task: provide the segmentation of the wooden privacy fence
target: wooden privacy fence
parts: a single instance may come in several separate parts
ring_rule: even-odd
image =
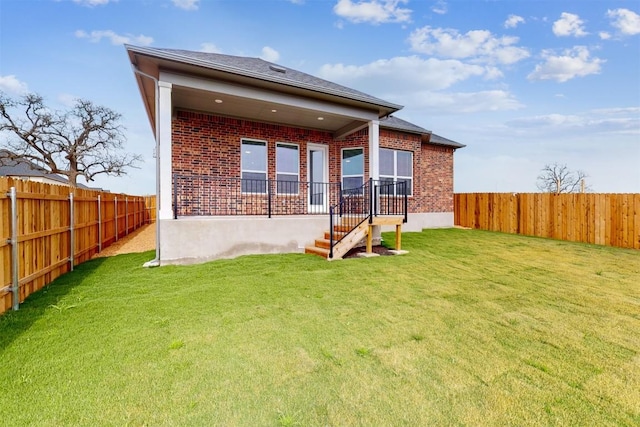
[[[71,270],[76,265],[90,259],[101,250],[142,225],[155,220],[155,197],[142,197],[79,189],[71,192],[69,187],[0,177],[0,313],[12,308],[17,309],[20,303],[30,294],[42,288],[59,276]]]
[[[465,227],[564,240],[628,248],[640,249],[640,194],[594,194],[590,193],[568,194],[538,193],[462,193],[454,195],[454,206],[455,224]]]

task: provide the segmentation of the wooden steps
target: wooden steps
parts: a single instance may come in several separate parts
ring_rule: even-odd
[[[396,245],[398,250],[400,245],[400,229],[403,222],[403,217],[375,217],[370,225],[368,221],[363,222],[354,228],[355,224],[344,224],[334,225],[334,241],[340,241],[334,244],[333,253],[333,258],[329,258],[330,246],[330,230],[324,232],[323,238],[316,239],[313,246],[305,246],[305,253],[317,255],[329,260],[336,259],[340,259],[365,238],[367,238],[367,247],[369,253],[371,246],[371,240],[369,235],[374,225],[396,225]]]
[[[320,256],[326,259],[329,259],[329,249],[327,249],[315,246],[308,246],[306,247],[305,248],[305,253],[308,254],[312,254]]]

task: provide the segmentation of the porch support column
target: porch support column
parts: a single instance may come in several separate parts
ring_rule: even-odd
[[[374,180],[379,180],[379,120],[373,120],[368,123],[369,147],[369,176]]]
[[[159,182],[157,200],[159,204],[159,216],[156,220],[173,219],[172,204],[172,160],[171,147],[172,141],[171,132],[172,110],[171,91],[172,93],[172,84],[162,81],[158,81],[159,95],[158,112],[159,134],[158,150],[156,151],[158,169],[157,172],[157,178]]]
[[[374,182],[379,180],[379,120],[371,120],[368,124],[369,146],[369,175],[373,180]],[[381,241],[381,228],[379,225],[375,225],[369,228],[368,243],[368,251],[370,248],[369,240],[370,238],[373,244],[379,245]]]

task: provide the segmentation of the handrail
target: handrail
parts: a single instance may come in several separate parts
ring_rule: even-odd
[[[372,222],[372,215],[374,211],[373,197],[373,181],[371,178],[360,187],[344,190],[341,193],[340,201],[336,204],[330,207],[330,226],[329,233],[330,237],[329,258],[333,258],[333,253],[334,247],[350,233],[366,221]],[[340,230],[341,235],[338,239],[335,230],[337,223],[334,218],[337,209],[339,213],[340,226],[345,226],[349,228]]]
[[[350,233],[357,228],[365,221],[372,223],[374,216],[403,215],[403,224],[408,221],[408,195],[406,181],[394,182],[387,182],[375,181],[371,178],[360,187],[342,192],[340,201],[330,207],[329,258],[333,258],[334,252],[334,247]],[[348,229],[341,229],[339,239],[336,233],[337,218],[340,218],[340,226],[346,225]]]

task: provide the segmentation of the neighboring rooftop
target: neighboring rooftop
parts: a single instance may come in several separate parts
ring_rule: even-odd
[[[34,178],[49,180],[61,185],[69,185],[68,179],[58,174],[54,174],[39,166],[25,159],[18,159],[14,160],[10,158],[16,155],[6,150],[0,148],[0,176],[12,177],[25,179]],[[82,184],[78,183],[76,187],[84,189],[93,189]]]

